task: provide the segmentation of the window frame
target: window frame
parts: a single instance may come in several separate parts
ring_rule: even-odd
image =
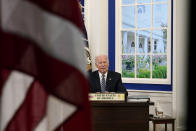
[[[147,55],[150,55],[151,62],[150,65],[151,77],[149,78],[123,78],[122,77],[123,83],[135,83],[154,84],[171,84],[171,42],[172,44],[171,37],[171,17],[170,13],[171,11],[171,7],[170,0],[168,0],[168,25],[167,49],[167,54],[166,52],[167,60],[167,78],[165,79],[152,78],[152,57],[154,53],[152,51],[152,43],[153,41],[151,39],[151,53],[147,53]],[[116,71],[122,74],[122,57],[121,57],[123,53],[122,52],[122,41],[121,32],[124,31],[121,26],[121,23],[122,19],[121,15],[122,10],[121,10],[124,5],[121,4],[121,0],[116,0],[115,3],[116,7],[115,5],[115,23],[116,21],[115,28],[115,44],[116,48],[115,53],[115,71]],[[137,29],[126,30],[129,31],[139,31],[139,29],[135,28]],[[154,28],[150,27],[150,30],[152,31],[157,28]],[[135,52],[134,55],[140,55],[140,53]],[[136,67],[137,69],[137,65],[135,63],[135,69]],[[134,4],[136,6],[141,4]],[[153,12],[151,10],[151,16]],[[135,44],[135,48],[137,48],[136,46],[136,42]],[[136,74],[136,69],[135,70],[135,76]],[[135,35],[135,39],[136,41],[136,37]],[[153,8],[152,6],[151,9]],[[136,15],[137,17],[137,12]],[[152,21],[153,23],[153,20]],[[152,36],[151,37],[152,39]],[[136,62],[136,59],[135,60]]]
[[[170,13],[171,11],[171,16],[168,17],[168,20],[172,22],[169,23],[171,23],[170,27],[171,31],[170,30],[171,34],[168,36],[171,36],[170,41],[171,42],[170,53],[171,56],[169,61],[171,61],[170,64],[170,76],[169,74],[170,79],[167,85],[165,82],[160,82],[158,79],[157,82],[149,82],[145,83],[143,82],[139,83],[138,81],[132,81],[132,83],[128,83],[124,82],[123,83],[126,88],[130,90],[142,90],[161,91],[172,91],[173,81],[173,34],[174,36],[173,31],[173,0],[170,0],[169,3],[171,3],[167,6],[171,6],[169,8]],[[120,47],[116,46],[116,42],[118,39],[119,38],[115,37],[117,32],[116,31],[116,25],[119,24],[116,16],[118,15],[118,12],[116,8],[117,4],[116,3],[120,1],[116,0],[114,1],[108,1],[108,41],[108,51],[110,66],[109,65],[109,70],[113,70],[119,72],[117,69],[120,68],[116,66],[116,63],[118,63],[119,59],[120,56],[116,55],[117,54],[116,51],[118,51]],[[120,72],[121,74],[121,71]]]

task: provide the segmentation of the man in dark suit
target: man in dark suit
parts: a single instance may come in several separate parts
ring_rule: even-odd
[[[127,96],[127,94],[128,94],[125,87],[124,87],[122,83],[121,74],[116,72],[110,71],[108,71],[109,64],[108,57],[105,55],[100,55],[95,58],[95,64],[98,70],[91,73],[90,76],[90,83],[91,85],[90,92],[94,93],[99,92],[105,92],[103,93],[110,92],[125,92]]]

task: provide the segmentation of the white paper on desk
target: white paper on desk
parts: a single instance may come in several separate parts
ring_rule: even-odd
[[[128,102],[147,102],[149,100],[147,99],[128,99]]]
[[[150,97],[146,95],[132,95],[127,97],[129,98],[127,99],[150,99]]]

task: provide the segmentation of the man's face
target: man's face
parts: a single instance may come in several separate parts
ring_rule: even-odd
[[[107,72],[108,70],[109,64],[107,56],[98,56],[96,59],[96,67],[98,68],[99,72],[103,74]]]

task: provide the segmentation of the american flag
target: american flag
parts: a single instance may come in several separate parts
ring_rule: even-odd
[[[85,76],[86,64],[84,50],[84,45],[82,39],[83,24],[81,15],[77,0],[1,0],[0,3],[1,14],[0,15],[1,19],[0,40],[0,131],[79,131],[92,131],[91,122],[91,114],[90,105],[88,99],[88,95],[89,89],[88,82]]]
[[[91,57],[89,46],[88,37],[86,28],[85,23],[85,4],[84,0],[79,0],[80,2],[80,6],[83,19],[83,23],[84,33],[83,38],[85,45],[84,50],[85,48],[86,56],[86,69],[89,73],[92,72],[92,66],[91,62],[92,64]]]

